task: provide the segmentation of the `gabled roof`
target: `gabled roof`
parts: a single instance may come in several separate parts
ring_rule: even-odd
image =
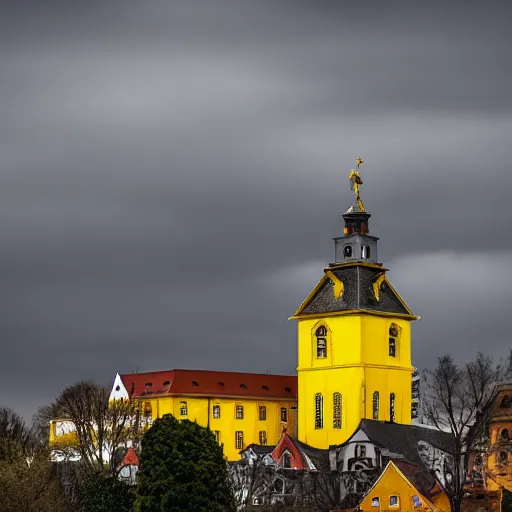
[[[438,482],[432,474],[423,467],[414,465],[402,460],[394,460],[393,463],[406,477],[419,492],[424,496],[430,499],[439,493],[443,491]]]
[[[424,467],[424,463],[418,451],[418,443],[422,441],[448,454],[453,454],[455,450],[453,438],[451,434],[437,430],[413,425],[407,425],[363,419],[356,431],[343,445],[350,443],[352,439],[359,431],[363,431],[371,442],[385,449],[390,453],[399,454],[407,461],[417,466]]]
[[[139,460],[133,448],[128,448],[128,449],[122,461],[119,465],[118,467],[120,468],[128,465],[132,465],[139,466]]]
[[[412,312],[391,285],[385,275],[386,270],[377,265],[359,263],[355,262],[331,267],[324,270],[325,274],[314,289],[295,313],[294,317],[311,316],[328,313],[338,313],[360,311],[377,314],[395,315],[413,320],[418,318]],[[341,293],[337,291],[338,287],[342,289]]]
[[[119,375],[130,397],[141,397],[175,395],[234,396],[297,400],[297,377],[293,376],[232,372],[175,369],[173,370]]]
[[[241,454],[251,450],[257,455],[259,456],[264,455],[271,453],[274,449],[276,445],[261,445],[252,443],[239,452]]]
[[[289,452],[291,456],[293,469],[302,469],[320,471],[330,471],[329,458],[329,450],[325,450],[314,448],[295,439],[284,430],[281,437],[271,454],[272,458],[277,462],[279,461],[285,451]]]
[[[366,493],[360,504],[361,505],[374,490],[378,488],[379,484],[386,476],[388,472],[393,471],[402,478],[405,483],[410,487],[415,489],[420,494],[422,499],[429,509],[434,510],[439,510],[429,499],[429,495],[424,493],[418,485],[423,486],[423,482],[418,479],[418,473],[422,473],[418,467],[416,473],[412,472],[410,468],[414,467],[414,466],[403,463],[399,467],[397,461],[389,461],[388,463],[377,479]],[[413,476],[413,480],[409,477]],[[406,473],[402,470],[405,469]]]

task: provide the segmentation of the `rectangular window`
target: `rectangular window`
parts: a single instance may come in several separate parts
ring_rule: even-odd
[[[213,432],[216,440],[220,445],[220,441],[221,437],[220,436],[221,432],[217,430],[216,430],[214,431]]]
[[[259,431],[259,444],[262,445],[267,445],[267,432],[265,431]]]
[[[288,421],[287,417],[288,417],[287,409],[286,407],[282,407],[280,410],[281,416],[281,420],[282,422],[286,422]]]
[[[236,416],[235,414],[236,419],[243,419],[244,417],[244,409],[242,405],[236,405]]]
[[[389,356],[394,357],[396,357],[396,342],[395,338],[389,338]]]
[[[379,507],[380,505],[380,501],[379,497],[375,497],[373,498],[372,499],[372,507]]]
[[[341,413],[342,405],[342,396],[339,392],[333,393],[333,429],[342,429],[342,411]]]
[[[363,445],[356,445],[355,450],[355,457],[358,458],[365,458],[366,456],[366,447]]]
[[[260,405],[259,408],[259,420],[261,421],[265,421],[266,419],[266,406],[262,405]]]
[[[395,395],[394,393],[390,393],[390,420],[391,422],[395,422]]]
[[[213,417],[214,419],[218,419],[221,417],[220,412],[220,405],[214,405],[213,408]]]
[[[413,506],[415,508],[420,508],[422,507],[422,503],[420,499],[417,495],[412,496]]]
[[[185,402],[180,402],[180,416],[187,416],[188,412],[187,407],[187,403]]]
[[[147,419],[147,417],[151,417],[152,413],[151,403],[149,402],[145,402],[144,407],[144,415]]]
[[[236,449],[241,450],[244,448],[243,435],[243,431],[236,431],[235,434],[235,441]]]
[[[389,503],[390,507],[399,507],[399,497],[397,496],[390,496],[390,500]]]

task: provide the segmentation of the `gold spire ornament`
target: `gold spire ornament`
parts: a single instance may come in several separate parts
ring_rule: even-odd
[[[361,211],[366,211],[363,203],[360,197],[359,189],[359,185],[364,184],[359,174],[359,169],[361,165],[364,162],[359,156],[356,161],[357,166],[357,170],[355,172],[352,168],[349,178],[351,190],[353,191],[356,196],[358,206]]]

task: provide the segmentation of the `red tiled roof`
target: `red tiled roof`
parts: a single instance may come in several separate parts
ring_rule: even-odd
[[[126,453],[122,461],[119,466],[119,468],[129,465],[133,465],[138,466],[139,464],[139,460],[133,448],[129,448]]]
[[[297,399],[297,377],[293,376],[258,374],[249,373],[175,369],[175,370],[119,375],[129,395],[139,397],[154,395],[183,395],[236,396],[280,398]]]

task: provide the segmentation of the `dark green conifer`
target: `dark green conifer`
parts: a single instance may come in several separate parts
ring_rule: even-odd
[[[135,506],[136,512],[180,512],[184,511],[207,512],[234,512],[236,508],[228,480],[227,463],[222,450],[211,431],[187,420],[179,421],[171,415],[165,415],[156,421],[143,438]]]

